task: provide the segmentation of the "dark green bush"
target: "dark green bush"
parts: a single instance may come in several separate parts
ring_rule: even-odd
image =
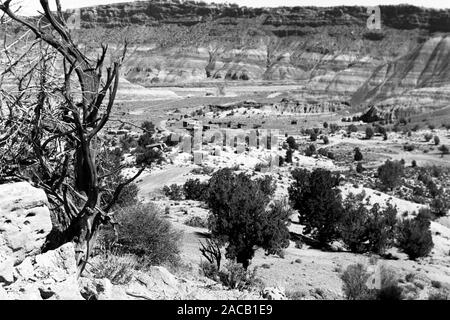
[[[141,264],[150,265],[159,265],[167,263],[171,263],[176,264],[179,260],[179,249],[182,233],[174,229],[169,221],[165,220],[155,206],[151,205],[143,205],[141,204],[120,210],[115,218],[118,224],[118,237],[117,242],[119,252],[127,254],[133,254],[138,257]],[[112,230],[109,230],[109,236],[112,237]]]
[[[430,214],[428,210],[422,209],[414,219],[405,219],[399,222],[398,226],[397,235],[396,237],[399,248],[407,254],[409,258],[414,260],[427,255],[431,252],[433,245],[432,237],[430,229]]]
[[[183,190],[185,198],[186,199],[188,200],[205,201],[207,197],[208,188],[208,184],[207,182],[203,183],[198,179],[188,179],[183,186]]]
[[[342,272],[341,278],[343,282],[343,291],[345,295],[348,300],[368,300],[372,299],[371,293],[366,284],[370,276],[371,275],[367,272],[367,268],[362,264],[358,263],[359,264],[349,265],[343,273]]]
[[[210,179],[207,203],[211,211],[209,218],[209,224],[212,236],[223,245],[227,244],[226,251],[226,257],[238,261],[246,269],[254,255],[256,248],[260,247],[270,254],[278,253],[283,248],[289,246],[289,233],[287,227],[291,211],[279,204],[266,208],[271,199],[270,194],[274,193],[273,182],[269,177],[263,179],[253,180],[246,173],[236,174],[226,167],[214,173]]]
[[[385,164],[384,164],[378,168],[378,176],[384,188],[393,190],[391,189],[395,188],[400,182],[403,175],[403,171],[404,167],[403,164],[398,161],[394,161],[386,160]]]
[[[304,233],[310,235],[322,245],[325,245],[338,237],[338,223],[342,216],[341,194],[338,188],[339,182],[338,176],[327,170],[318,168],[311,172],[305,169],[295,169],[292,173],[294,181],[288,189],[290,200],[294,209],[298,210],[300,223],[304,226]]]
[[[359,253],[368,252],[379,254],[384,254],[386,250],[394,245],[397,209],[388,202],[383,210],[379,204],[375,204],[370,210],[363,204],[364,194],[355,195],[350,194],[343,203],[343,212],[339,227],[341,238],[350,251]]]
[[[357,146],[354,150],[354,161],[361,161],[363,160],[363,156],[359,148]]]
[[[165,196],[167,196],[170,200],[174,200],[177,201],[182,200],[183,196],[183,189],[181,186],[174,184],[173,183],[170,187],[168,186],[164,186],[162,190]]]

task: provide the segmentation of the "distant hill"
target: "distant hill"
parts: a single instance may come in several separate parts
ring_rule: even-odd
[[[382,29],[378,31],[368,30],[366,26],[368,16],[366,7],[331,7],[327,8],[305,7],[249,8],[236,6],[214,5],[191,1],[180,2],[176,0],[162,2],[157,0],[104,5],[81,9],[81,30],[74,33],[86,46],[97,45],[101,41],[107,41],[113,49],[128,38],[130,48],[123,70],[124,77],[130,82],[144,86],[222,81],[260,82],[265,81],[298,81],[306,90],[340,95],[350,100],[354,106],[366,106],[370,104],[415,103],[427,106],[435,101],[449,99],[446,87],[450,87],[449,57],[450,10],[441,10],[421,8],[408,5],[390,6],[381,6]],[[405,95],[413,98],[405,102]]]

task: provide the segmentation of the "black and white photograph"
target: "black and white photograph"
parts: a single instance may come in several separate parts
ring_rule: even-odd
[[[294,310],[315,300],[353,304],[367,301],[450,300],[450,2],[417,0],[142,0],[0,0],[0,300],[126,300],[164,312],[167,319],[241,318],[270,319],[289,306]],[[154,308],[149,307],[156,301],[169,302]]]

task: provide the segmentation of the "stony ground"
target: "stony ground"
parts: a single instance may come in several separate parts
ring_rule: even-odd
[[[267,255],[262,251],[258,251],[250,266],[258,268],[258,275],[267,286],[277,286],[285,288],[286,292],[295,293],[295,297],[312,298],[326,298],[337,299],[342,298],[342,282],[339,275],[348,265],[361,262],[367,265],[385,265],[394,268],[402,278],[409,274],[417,274],[428,284],[418,295],[424,298],[432,280],[439,281],[445,285],[450,285],[450,232],[448,219],[441,219],[432,223],[433,240],[436,245],[431,256],[417,261],[411,261],[396,249],[391,249],[393,258],[388,260],[368,255],[362,255],[345,252],[326,252],[311,248],[305,245],[299,248],[292,240],[283,257]],[[321,167],[333,170],[341,170],[351,168],[354,148],[359,147],[364,155],[364,166],[369,168],[378,166],[388,159],[405,159],[408,163],[415,159],[419,166],[431,165],[450,166],[447,156],[442,158],[431,142],[425,142],[423,137],[427,132],[439,136],[442,144],[449,144],[450,140],[446,129],[414,131],[410,137],[403,133],[389,132],[387,142],[379,135],[370,140],[364,139],[364,133],[355,133],[348,137],[344,132],[329,134],[329,144],[324,145],[320,139],[315,143],[318,148],[325,148],[335,153],[335,160],[322,157],[307,157],[298,152],[294,153],[294,165],[278,168],[268,173],[274,176],[277,182],[276,198],[287,197],[287,188],[290,182],[290,170],[296,167],[312,168]],[[179,229],[184,231],[182,250],[182,260],[193,266],[193,270],[197,270],[200,262],[199,241],[208,235],[207,229],[188,226],[184,223],[193,216],[197,216],[205,220],[209,212],[202,203],[193,201],[171,201],[162,196],[161,190],[164,185],[181,184],[192,178],[209,179],[208,175],[194,174],[192,170],[200,167],[192,164],[190,155],[181,153],[175,148],[171,157],[173,163],[163,165],[144,175],[139,182],[140,196],[143,201],[153,200],[163,209],[170,205],[170,212],[167,217]],[[254,172],[255,164],[267,158],[271,151],[249,150],[242,154],[236,154],[233,150],[224,148],[220,156],[210,156],[203,162],[201,167],[211,168],[234,167],[240,172],[246,172],[253,175],[262,175]],[[367,196],[372,203],[384,203],[389,200],[399,207],[399,214],[406,211],[410,214],[418,209],[421,205],[397,198],[385,193],[368,188],[364,188]],[[358,193],[364,189],[348,183],[342,189],[344,196],[350,192]],[[306,146],[311,143],[307,136],[293,135],[301,146]],[[407,143],[416,145],[416,150],[409,152],[402,148]],[[290,231],[301,233],[301,226],[292,222]],[[202,146],[208,150],[212,150],[214,146]],[[277,153],[284,155],[285,151],[280,149]],[[285,137],[280,135],[279,140],[283,141]],[[429,148],[427,154],[422,151]],[[296,215],[291,219],[296,222]]]

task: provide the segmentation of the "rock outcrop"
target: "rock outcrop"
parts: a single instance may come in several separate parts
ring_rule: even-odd
[[[202,21],[209,17],[220,21],[224,24],[236,24],[239,19],[258,18],[261,23],[271,27],[280,35],[299,35],[297,27],[317,27],[327,25],[332,21],[336,25],[365,25],[367,20],[367,8],[354,6],[328,7],[299,7],[257,8],[223,4],[210,4],[193,1],[142,1],[107,5],[85,8],[81,9],[81,22],[83,27],[91,28],[98,26],[109,28],[131,24],[150,25],[159,23],[174,24],[189,26]],[[391,6],[380,6],[383,26],[400,29],[405,29],[409,30],[419,28],[434,32],[439,31],[450,32],[450,10],[441,10],[421,8],[410,5]]]
[[[206,278],[190,280],[177,277],[171,273],[164,267],[154,266],[145,271],[133,271],[130,281],[126,284],[114,284],[106,278],[96,278],[92,276],[77,278],[77,271],[74,244],[67,243],[56,249],[42,253],[41,248],[52,227],[45,193],[41,190],[33,187],[28,182],[20,182],[0,185],[0,300],[80,300],[84,299],[107,300],[118,300],[137,299],[141,300],[172,299],[209,299],[213,300],[232,299],[260,299],[260,292],[230,290],[215,282]]]
[[[450,65],[448,62],[450,58],[450,36],[438,36],[430,39],[408,54],[403,56],[397,60],[379,67],[358,90],[353,97],[353,103],[356,104],[364,102],[381,103],[386,103],[386,99],[401,96],[401,101],[392,101],[392,104],[401,102],[405,103],[410,102],[419,103],[421,98],[427,97],[431,98],[428,102],[439,105],[448,101],[449,88],[450,84]],[[422,97],[416,89],[424,89],[427,88],[426,92],[422,90]],[[415,94],[409,94],[412,90],[416,90]],[[442,93],[447,92],[447,95]]]
[[[19,182],[0,185],[0,299],[82,299],[78,289],[74,247],[71,243],[66,244],[55,250],[42,253],[41,251],[46,239],[52,228],[51,218],[46,195],[43,190],[35,188],[26,182]]]
[[[11,283],[13,280],[13,271],[15,266],[25,260],[27,256],[38,254],[44,244],[46,238],[52,227],[49,210],[47,206],[47,199],[46,194],[42,190],[34,188],[27,182],[0,184],[0,283]]]
[[[48,300],[82,300],[83,298],[80,293],[77,278],[77,272],[74,247],[72,243],[68,243],[54,250],[34,256],[29,256],[19,265],[14,268],[14,282],[4,288],[8,298],[18,300]]]

